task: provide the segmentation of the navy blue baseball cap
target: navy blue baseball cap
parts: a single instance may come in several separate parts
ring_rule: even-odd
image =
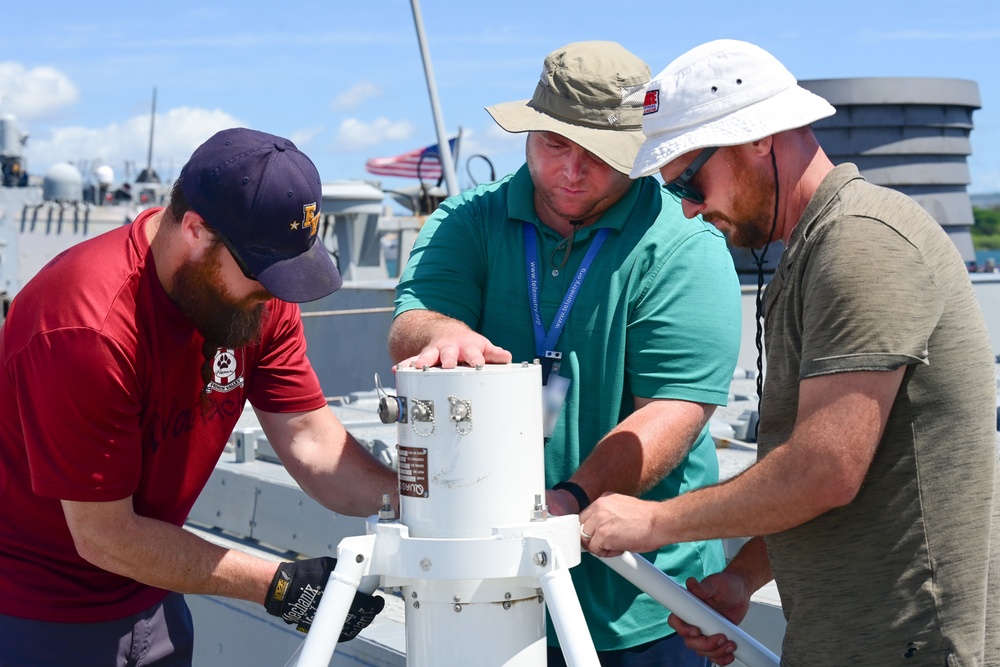
[[[325,296],[341,288],[342,279],[327,249],[318,236],[322,190],[319,174],[311,160],[288,139],[247,128],[232,128],[216,133],[198,148],[180,172],[181,188],[193,211],[199,214],[211,229],[220,235],[247,275],[260,282],[274,297],[289,302],[308,302]]]

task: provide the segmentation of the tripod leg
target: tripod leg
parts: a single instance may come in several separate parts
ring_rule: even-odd
[[[289,663],[288,667],[327,667],[334,653],[340,633],[349,612],[354,597],[369,567],[376,535],[365,535],[346,538],[339,543],[337,553],[337,564],[326,585],[310,630],[303,642],[298,660]]]
[[[554,563],[557,567],[540,577],[540,581],[551,618],[568,667],[599,667],[599,661],[568,568],[557,566],[562,559],[557,549],[552,549]]]

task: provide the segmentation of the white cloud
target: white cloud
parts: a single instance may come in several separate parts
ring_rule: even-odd
[[[50,117],[56,110],[76,102],[79,98],[79,89],[66,75],[51,67],[38,67],[28,70],[18,62],[0,62],[0,112],[13,114],[23,121],[29,121]]]
[[[381,94],[381,88],[373,83],[367,82],[361,82],[356,84],[346,91],[337,96],[331,104],[331,109],[337,111],[356,108],[369,98],[377,96]]]
[[[492,162],[497,179],[519,169],[525,159],[525,149],[526,133],[508,133],[491,121],[481,134],[476,134],[473,142],[467,142],[464,135],[460,150],[461,168],[464,172],[470,167],[478,180],[483,180],[488,174],[488,167],[481,160],[475,159],[466,167],[466,159],[477,153],[485,155]]]
[[[414,125],[408,120],[394,121],[384,118],[379,118],[371,122],[366,122],[353,118],[343,120],[337,132],[336,142],[339,149],[349,151],[356,151],[374,146],[385,141],[396,141],[409,139],[414,134]]]
[[[317,137],[326,131],[326,127],[318,126],[313,128],[304,128],[291,133],[288,137],[298,148],[304,152],[309,153],[308,148]]]
[[[133,117],[121,123],[114,123],[101,128],[63,127],[54,129],[49,137],[41,138],[33,135],[29,141],[30,168],[33,174],[44,173],[53,164],[60,162],[86,163],[90,166],[108,164],[114,169],[116,182],[135,177],[138,170],[146,167],[149,150],[150,121],[148,115]],[[154,130],[152,158],[153,167],[163,180],[172,180],[196,148],[219,129],[246,125],[224,111],[179,107],[156,116]]]

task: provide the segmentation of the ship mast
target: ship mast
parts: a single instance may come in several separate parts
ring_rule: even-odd
[[[153,90],[151,115],[150,122],[149,144],[147,158],[147,173],[152,174],[152,162],[153,144],[155,120],[156,98],[157,88],[154,86]]]
[[[449,197],[457,195],[459,191],[453,158],[448,137],[446,133],[438,99],[435,81],[429,53],[425,40],[423,24],[419,8],[419,0],[411,0],[411,5],[423,62],[427,84],[438,141],[439,154]]]

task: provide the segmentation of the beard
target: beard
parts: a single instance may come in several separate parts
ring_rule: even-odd
[[[186,261],[176,270],[170,296],[177,306],[191,319],[199,333],[204,337],[206,348],[240,348],[259,341],[266,305],[259,302],[260,297],[269,294],[256,292],[241,300],[234,299],[224,285],[220,273],[221,266],[217,251],[207,254],[199,261]]]
[[[714,224],[720,222],[726,223],[729,231],[727,235],[731,245],[744,248],[762,248],[769,242],[774,222],[774,203],[775,185],[773,170],[755,170],[741,152],[733,151],[731,155],[731,165],[736,181],[736,187],[732,190],[738,197],[731,197],[731,207],[732,213],[728,215],[717,212],[707,212],[702,215],[703,219]]]

